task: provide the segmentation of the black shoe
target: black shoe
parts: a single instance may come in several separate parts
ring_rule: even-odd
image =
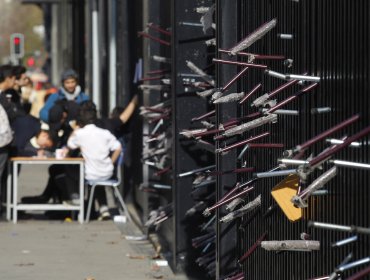
[[[44,215],[48,218],[46,219],[55,220],[65,220],[67,218],[71,217],[71,211],[54,211],[50,210],[52,211],[45,211]]]
[[[25,212],[26,211],[18,211],[18,219],[32,219],[33,217],[34,216],[30,214]]]
[[[28,204],[43,204],[48,202],[50,198],[42,195],[38,195],[40,196],[33,196],[25,197],[21,198],[21,203]]]
[[[109,210],[107,206],[102,206],[101,208],[100,206],[99,212],[100,214],[98,218],[98,221],[104,221],[111,220],[111,216]]]

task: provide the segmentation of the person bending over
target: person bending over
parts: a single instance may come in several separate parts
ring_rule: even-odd
[[[26,156],[47,157],[52,157],[54,153],[53,153],[52,149],[54,145],[55,141],[53,136],[50,131],[46,130],[40,130],[35,137],[31,138],[24,146],[23,149],[19,150],[19,156]]]

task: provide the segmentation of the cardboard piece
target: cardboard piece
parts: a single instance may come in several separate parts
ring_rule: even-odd
[[[278,204],[279,206],[290,221],[294,222],[302,218],[303,212],[301,208],[295,207],[291,200],[292,197],[297,194],[298,189],[299,185],[299,175],[293,174],[288,176],[282,181],[272,189],[271,194]]]

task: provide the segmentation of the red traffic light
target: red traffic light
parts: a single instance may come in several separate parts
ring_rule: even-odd
[[[28,67],[32,67],[35,66],[35,59],[33,57],[29,57],[27,60],[27,65]]]
[[[10,55],[13,57],[18,58],[22,58],[24,55],[24,35],[21,33],[12,33],[10,39]]]
[[[15,45],[19,45],[21,42],[21,41],[20,37],[15,37],[13,38],[13,42]]]

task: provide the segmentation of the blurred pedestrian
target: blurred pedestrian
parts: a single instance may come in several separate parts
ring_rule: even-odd
[[[8,117],[2,105],[0,103],[0,179],[5,178],[3,175],[6,165],[8,158],[9,149],[11,141],[12,141],[13,137],[9,122]],[[5,180],[0,180],[0,186],[1,202],[5,201]]]
[[[26,73],[26,68],[23,66],[18,65],[16,66],[10,66],[12,67],[12,71],[15,76],[15,79],[14,83],[12,87],[7,89],[3,92],[9,101],[14,104],[17,108],[18,114],[21,115],[28,114],[30,110],[30,104],[22,102],[21,96],[22,94],[22,90],[21,92],[22,87],[26,85],[27,80],[25,79],[27,78]]]
[[[26,73],[27,69],[23,66],[19,65],[13,66],[14,70],[13,69],[16,78],[15,83],[13,87],[16,90],[20,93],[21,93],[21,88],[27,84],[27,77]]]
[[[18,113],[18,108],[12,101],[12,96],[6,93],[6,91],[13,88],[15,84],[15,79],[16,79],[13,66],[9,65],[1,65],[0,68],[0,103],[3,107],[7,114],[9,122],[11,123],[17,116],[19,112]]]

